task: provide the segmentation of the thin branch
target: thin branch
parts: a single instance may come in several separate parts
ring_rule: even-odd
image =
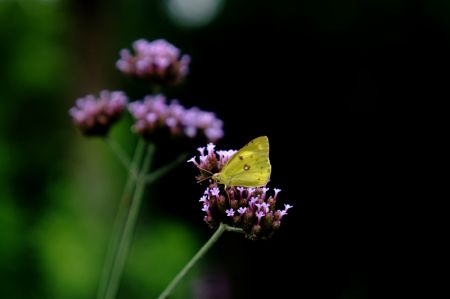
[[[171,171],[175,168],[181,163],[185,161],[187,157],[187,153],[183,153],[185,154],[182,154],[175,160],[170,163],[163,166],[158,169],[147,175],[146,175],[144,179],[147,184],[150,184],[162,177]]]

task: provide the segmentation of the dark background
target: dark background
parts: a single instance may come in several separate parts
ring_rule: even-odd
[[[225,1],[215,16],[203,24],[187,24],[170,14],[165,1],[74,1],[2,0],[0,8],[0,298],[90,298],[94,295],[115,209],[125,178],[123,169],[101,140],[82,138],[72,125],[67,112],[76,98],[102,89],[123,90],[135,100],[150,92],[148,83],[123,77],[114,67],[120,48],[130,48],[133,40],[166,38],[192,57],[190,74],[183,85],[163,90],[169,98],[177,98],[187,107],[196,106],[215,112],[225,123],[225,137],[217,147],[238,149],[251,139],[261,135],[269,135],[273,171],[270,186],[282,188],[279,202],[295,205],[272,240],[253,242],[229,233],[219,241],[181,286],[175,298],[195,297],[192,292],[210,287],[217,291],[211,298],[219,298],[217,292],[236,298],[368,298],[369,261],[378,260],[378,247],[373,238],[373,229],[385,222],[373,212],[379,205],[379,188],[386,183],[383,158],[395,142],[404,137],[412,119],[422,119],[425,113],[415,114],[411,110],[434,98],[444,98],[449,63],[450,3],[443,1],[309,1]],[[147,191],[130,258],[119,297],[152,298],[160,292],[170,279],[212,233],[203,222],[198,199],[203,191],[194,181],[195,170],[189,165],[182,165]],[[128,116],[113,130],[112,136],[131,153],[136,140],[129,132],[131,121]],[[161,165],[179,155],[179,148],[167,142],[159,145],[156,164]],[[403,121],[393,129],[386,122],[392,116],[400,116]],[[199,142],[183,144],[194,154]]]

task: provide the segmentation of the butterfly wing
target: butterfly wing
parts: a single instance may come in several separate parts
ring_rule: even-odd
[[[236,153],[233,156],[223,168],[220,174],[224,184],[228,186],[257,187],[266,185],[269,180],[271,172],[271,167],[269,159],[269,142],[267,136],[262,136],[257,138],[256,138],[251,141]]]

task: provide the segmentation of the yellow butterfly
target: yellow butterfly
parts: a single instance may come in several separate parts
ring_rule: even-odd
[[[262,136],[254,139],[233,155],[229,161],[225,165],[219,173],[213,174],[212,179],[226,187],[231,186],[257,187],[266,185],[269,180],[271,172],[271,165],[269,159],[269,142],[267,136]]]

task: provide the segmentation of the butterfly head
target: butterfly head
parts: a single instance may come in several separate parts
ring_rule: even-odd
[[[219,183],[220,183],[224,180],[223,179],[220,172],[218,173],[214,173],[211,177],[213,180]]]

